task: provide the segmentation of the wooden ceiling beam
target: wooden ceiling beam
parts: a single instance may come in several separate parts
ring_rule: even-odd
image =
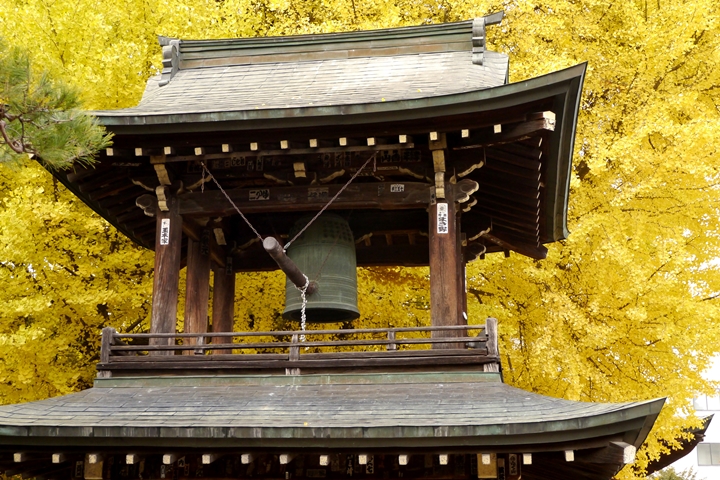
[[[480,236],[505,249],[511,250],[534,259],[538,259],[538,260],[546,258],[548,249],[543,246],[534,246],[525,244],[513,243],[508,242],[495,236],[490,233],[484,233]]]
[[[555,127],[555,113],[548,111],[526,115],[526,120],[518,123],[510,124],[503,124],[501,128],[489,127],[470,132],[469,136],[461,139],[458,145],[452,149],[459,150],[479,148],[507,143],[510,143],[534,136],[542,132],[550,131],[554,131]]]
[[[406,143],[397,143],[398,137],[392,137],[392,140],[374,136],[374,145],[368,145],[366,138],[359,140],[356,145],[336,146],[301,147],[293,141],[286,149],[280,148],[281,144],[260,144],[258,150],[241,150],[233,149],[232,152],[204,153],[197,155],[184,155],[166,156],[165,163],[203,161],[207,166],[211,160],[223,160],[235,157],[281,156],[304,155],[323,153],[354,152],[389,150],[400,150],[415,149],[415,144],[410,142]]]
[[[240,189],[234,189],[227,192],[231,199],[243,213],[260,213],[276,211],[311,211],[321,209],[340,190],[341,186],[334,184],[323,186],[304,186]],[[328,209],[402,209],[425,208],[431,203],[431,185],[418,182],[385,182],[383,183],[358,183],[349,185]],[[185,193],[178,196],[180,204],[180,214],[184,216],[201,216],[206,217],[227,216],[236,214],[236,210],[221,191],[207,191],[203,193]],[[402,189],[396,187],[392,185],[402,185]]]
[[[629,464],[634,462],[636,454],[636,447],[627,443],[620,441],[615,442],[611,442],[605,447],[599,449],[575,452],[575,461],[579,462],[624,465]]]

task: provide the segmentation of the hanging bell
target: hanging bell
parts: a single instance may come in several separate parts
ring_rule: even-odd
[[[326,323],[350,321],[360,316],[357,304],[357,273],[354,237],[347,221],[336,214],[322,214],[290,246],[287,252],[288,256],[310,280],[316,282],[317,288],[313,295],[306,295],[306,323]],[[286,284],[286,306],[282,316],[287,319],[301,321],[302,300],[300,291],[287,279]],[[295,223],[290,232],[290,238],[306,226],[313,217],[303,217]]]

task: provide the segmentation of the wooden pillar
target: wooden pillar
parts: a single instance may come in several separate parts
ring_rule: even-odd
[[[200,242],[188,237],[186,284],[185,313],[185,333],[207,333],[209,297],[210,263],[210,232],[207,228],[202,231]],[[188,344],[196,344],[196,339],[187,338],[183,340]]]
[[[466,263],[464,258],[462,245],[463,239],[463,235],[461,232],[461,220],[462,212],[458,211],[456,215],[456,240],[457,244],[456,251],[457,258],[456,273],[458,279],[457,284],[458,291],[457,314],[458,324],[463,325],[468,325],[467,308],[466,283]]]
[[[458,273],[461,251],[459,240],[459,226],[456,216],[456,206],[453,186],[446,183],[446,162],[447,140],[445,134],[432,132],[429,139],[429,147],[432,152],[435,177],[435,201],[429,208],[429,252],[431,320],[432,326],[450,326],[459,325],[462,312],[460,289],[460,277]],[[433,337],[450,337],[463,336],[459,330],[455,332],[433,332]],[[432,348],[459,348],[463,345],[449,343],[447,344],[435,344]]]
[[[214,272],[213,298],[212,329],[213,332],[232,332],[234,324],[234,305],[235,283],[235,275],[232,265],[232,257],[227,257],[225,268],[215,265]],[[218,337],[213,339],[213,343],[232,343],[231,337]],[[215,350],[215,354],[229,353],[228,351],[222,350]]]
[[[157,193],[164,196],[161,207],[157,211],[157,225],[152,306],[151,327],[151,333],[175,333],[177,320],[178,290],[179,276],[181,261],[182,233],[182,218],[178,212],[178,203],[176,198],[170,195],[167,188],[157,187],[165,191]],[[151,345],[166,345],[174,343],[172,338],[166,339],[151,339]],[[172,352],[157,352],[161,354],[172,354]]]
[[[429,207],[429,249],[431,321],[433,326],[461,325],[458,313],[461,307],[459,295],[460,291],[458,269],[458,252],[457,226],[455,219],[455,205],[453,201],[438,200],[435,204]],[[434,337],[460,336],[460,332],[455,333],[445,332],[434,332]],[[441,345],[435,348],[457,348],[455,344]]]

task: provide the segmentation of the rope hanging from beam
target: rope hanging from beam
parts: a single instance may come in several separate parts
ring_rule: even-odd
[[[365,168],[371,161],[375,161],[377,152],[371,156],[364,163],[340,189],[294,237],[282,247],[282,251],[274,238],[270,237],[266,240],[272,240],[271,245],[265,245],[265,241],[247,218],[207,168],[204,162],[200,162],[202,169],[203,182],[202,183],[204,193],[205,174],[207,174],[224,196],[261,242],[266,250],[278,264],[288,277],[292,278],[291,273],[302,275],[305,281],[304,284],[295,279],[291,281],[300,292],[302,300],[301,317],[301,329],[304,333],[306,324],[306,310],[307,300],[306,296],[312,294],[315,288],[311,288],[311,283],[307,276],[298,270],[294,263],[285,255],[289,247],[298,237],[304,233],[315,220],[331,205]],[[328,251],[328,254],[320,267],[318,274],[318,278],[326,261],[330,254]],[[301,335],[301,341],[305,342],[305,334]],[[286,270],[289,263],[290,269]]]
[[[308,223],[288,242],[287,242],[283,248],[285,252],[293,242],[320,216],[339,196],[350,184],[369,163],[370,161],[374,161],[376,159],[378,152],[369,157],[366,161],[355,173],[346,183]]]

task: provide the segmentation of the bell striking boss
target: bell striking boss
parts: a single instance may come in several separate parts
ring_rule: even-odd
[[[309,279],[318,285],[313,294],[307,296],[306,317],[308,323],[325,323],[351,321],[360,316],[357,304],[357,279],[354,237],[346,220],[335,214],[324,214],[316,219],[301,236],[290,245],[287,255]],[[300,293],[291,280],[286,280],[286,307],[283,313],[283,318],[300,321],[302,302]],[[290,239],[308,223],[312,217],[303,217],[295,223],[290,233]]]

